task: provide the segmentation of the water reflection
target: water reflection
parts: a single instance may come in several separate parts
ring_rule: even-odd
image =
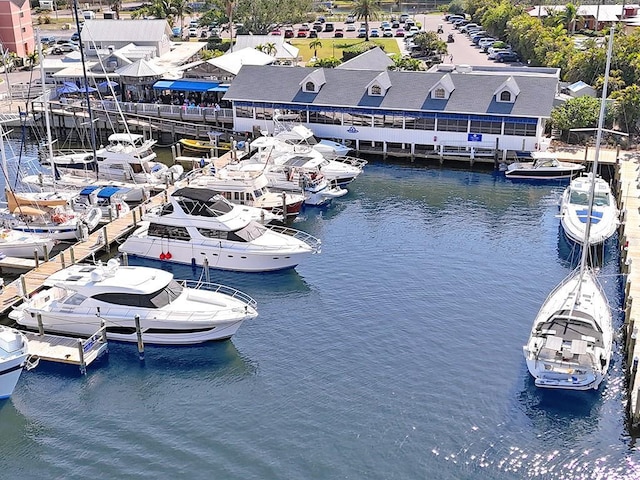
[[[562,265],[572,269],[576,268],[580,262],[582,251],[579,245],[567,239],[565,234],[561,225],[558,225],[558,245],[557,247],[558,255]],[[604,244],[591,248],[589,252],[588,261],[590,265],[597,268],[601,268],[616,260],[617,252],[617,233],[614,236],[608,239]]]

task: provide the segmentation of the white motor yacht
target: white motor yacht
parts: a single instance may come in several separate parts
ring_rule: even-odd
[[[129,205],[124,201],[127,191],[116,187],[108,187],[88,186],[81,190],[71,203],[73,210],[77,212],[84,212],[93,208],[99,208],[102,213],[101,222],[106,223],[114,220],[126,214],[130,211]]]
[[[599,176],[589,173],[573,180],[563,193],[560,205],[560,220],[565,236],[571,241],[582,245],[586,244],[591,247],[601,244],[613,235],[617,229],[619,214],[615,198],[608,183]],[[590,190],[594,181],[593,190],[593,203],[591,211],[591,217],[589,238],[585,240],[585,233],[589,211]]]
[[[41,187],[55,185],[64,187],[83,188],[89,185],[118,187],[127,189],[125,200],[135,202],[142,201],[148,191],[159,191],[165,188],[166,184],[176,180],[183,174],[183,167],[179,165],[167,166],[155,160],[157,156],[152,148],[156,140],[145,139],[141,134],[117,133],[109,136],[109,145],[97,150],[95,159],[92,152],[58,152],[51,161],[55,177],[40,174],[23,177],[23,182]]]
[[[322,154],[306,146],[299,146],[289,145],[282,141],[274,137],[260,137],[250,143],[251,148],[257,151],[247,159],[241,160],[244,162],[252,162],[262,164],[282,165],[293,157],[298,156],[303,156],[309,159],[315,159],[321,172],[328,181],[332,184],[341,187],[345,186],[357,178],[362,172],[366,161],[349,157],[338,160],[324,158]]]
[[[136,266],[122,266],[113,258],[105,265],[88,265],[76,264],[53,274],[44,283],[45,289],[35,294],[11,312],[9,316],[19,324],[30,329],[37,329],[39,316],[45,330],[62,334],[82,336],[92,335],[105,322],[108,339],[127,342],[137,342],[137,337],[135,317],[138,316],[144,342],[153,344],[184,345],[231,338],[244,321],[257,316],[256,303],[251,297],[235,289],[220,285],[175,280],[173,274],[159,269]]]
[[[17,330],[9,327],[0,325],[0,399],[5,399],[11,396],[22,372],[27,360],[28,354],[28,343],[25,336]]]
[[[570,179],[581,172],[585,169],[584,165],[568,162],[561,162],[553,152],[531,152],[532,161],[528,162],[524,162],[520,161],[509,164],[505,172],[506,178],[532,180],[549,180]]]
[[[212,268],[251,272],[260,272],[292,268],[311,255],[320,251],[320,240],[303,232],[290,228],[271,225],[262,225],[254,220],[255,215],[248,206],[236,206],[210,189],[186,187],[175,191],[157,215],[147,217],[119,248],[121,252],[142,257],[203,266],[205,262]]]
[[[288,218],[296,217],[299,213],[305,199],[299,188],[292,192],[282,193],[277,193],[269,189],[269,180],[262,170],[256,171],[240,171],[236,169],[224,167],[213,174],[209,168],[198,169],[189,176],[189,185],[203,187],[219,193],[233,203],[252,206],[281,214],[284,208]]]
[[[37,254],[38,258],[45,258],[55,245],[55,241],[51,238],[44,236],[40,236],[15,230],[5,228],[0,230],[0,254],[10,257],[24,258],[28,258],[32,259]]]

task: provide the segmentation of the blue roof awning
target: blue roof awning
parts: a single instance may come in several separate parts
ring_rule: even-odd
[[[85,187],[81,190],[80,195],[89,195],[97,189],[101,187],[95,186],[88,186],[86,187]]]
[[[120,188],[116,187],[103,187],[98,193],[98,198],[109,198],[115,194],[119,191],[120,191]]]
[[[225,92],[228,90],[229,86],[227,85],[218,85],[218,86],[211,88],[207,91],[212,92]]]
[[[211,89],[219,88],[219,82],[190,80],[175,80],[171,81],[163,80],[158,80],[153,86],[154,89],[159,90],[185,91],[194,92],[198,92],[217,91]],[[226,90],[219,90],[221,91],[227,91]]]

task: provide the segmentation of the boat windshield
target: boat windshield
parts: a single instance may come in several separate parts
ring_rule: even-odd
[[[241,229],[234,232],[237,236],[244,240],[248,242],[252,241],[258,238],[264,234],[267,230],[264,226],[256,222],[250,222],[248,225]]]
[[[584,192],[576,191],[572,191],[570,197],[570,203],[576,205],[582,205],[587,206],[588,204],[589,197],[588,193]]]
[[[182,285],[172,279],[165,287],[157,291],[147,294],[132,294],[131,292],[103,293],[94,295],[92,298],[99,301],[115,305],[120,305],[145,308],[161,308],[169,304],[179,297],[183,290]]]
[[[254,197],[257,199],[264,195],[264,189],[258,189],[254,190]]]
[[[594,198],[594,205],[597,206],[609,206],[610,202],[609,195],[605,193],[595,193]]]

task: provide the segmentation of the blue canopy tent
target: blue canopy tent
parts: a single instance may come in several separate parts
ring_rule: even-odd
[[[120,85],[116,82],[112,81],[103,81],[97,85],[100,89],[105,88],[105,89],[111,87],[117,87]]]
[[[89,93],[96,92],[97,90],[97,89],[90,86],[85,86],[87,85],[80,87],[78,90],[79,93]]]
[[[62,87],[57,89],[57,93],[61,95],[68,94],[76,93],[80,92],[80,90],[75,84],[67,82],[65,82]]]

